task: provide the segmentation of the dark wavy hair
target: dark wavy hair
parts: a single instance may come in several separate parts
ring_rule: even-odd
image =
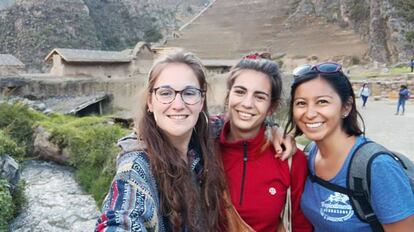
[[[302,84],[315,79],[320,78],[326,81],[334,90],[340,97],[342,106],[347,104],[351,104],[351,110],[347,117],[342,120],[342,127],[346,134],[358,136],[359,135],[364,134],[365,128],[364,120],[360,114],[357,110],[355,100],[355,95],[351,84],[347,76],[341,71],[333,73],[325,74],[326,73],[312,74],[303,76],[295,78],[293,83],[291,87],[289,108],[288,121],[285,129],[285,133],[289,133],[294,131],[294,137],[299,136],[303,134],[300,128],[298,127],[293,118],[293,101],[295,97],[295,93],[297,88]],[[358,122],[358,117],[360,118],[362,125],[362,130]]]
[[[163,216],[167,217],[173,231],[181,231],[186,225],[190,231],[217,231],[226,218],[223,212],[223,200],[222,195],[226,187],[224,173],[220,164],[220,160],[213,151],[214,150],[213,141],[209,135],[208,118],[200,114],[193,131],[192,140],[200,148],[204,166],[201,176],[201,187],[193,179],[187,163],[178,157],[179,151],[169,139],[167,136],[157,125],[153,114],[148,112],[148,105],[145,105],[143,116],[140,121],[137,130],[142,139],[146,144],[152,170],[158,186],[160,195],[160,210]],[[207,84],[204,69],[199,59],[190,53],[186,53],[181,51],[170,55],[156,62],[149,74],[148,86],[146,90],[146,95],[147,99],[151,99],[151,90],[160,74],[168,65],[175,64],[184,64],[191,68],[198,80],[201,89],[207,90]],[[203,111],[207,116],[207,100],[205,95]]]

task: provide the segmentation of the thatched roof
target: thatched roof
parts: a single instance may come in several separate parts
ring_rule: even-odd
[[[21,61],[12,55],[8,54],[0,54],[0,66],[25,66]]]
[[[110,63],[117,62],[124,63],[131,62],[132,58],[128,52],[122,51],[109,51],[93,50],[75,49],[55,48],[46,56],[45,61],[51,60],[54,54],[57,54],[61,56],[64,61],[69,62],[80,62],[105,63],[109,62]]]

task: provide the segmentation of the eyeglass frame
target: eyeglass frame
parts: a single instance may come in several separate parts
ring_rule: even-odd
[[[308,64],[302,65],[294,69],[292,73],[294,78],[295,79],[306,76],[310,75],[319,74],[330,74],[339,73],[343,74],[342,69],[342,65],[338,63],[332,62],[324,62],[322,63],[321,63],[313,65]],[[336,65],[336,69],[333,71],[324,71],[319,68],[321,65],[331,64]],[[295,74],[295,70],[307,66],[310,68],[307,71],[302,74]]]
[[[181,98],[182,101],[187,105],[194,105],[200,102],[205,95],[205,92],[207,91],[194,87],[185,87],[184,89],[180,90],[176,90],[171,87],[167,86],[158,86],[160,87],[152,88],[150,92],[155,94],[155,96],[156,100],[160,102],[162,104],[171,104],[176,98],[177,94],[180,94]],[[182,94],[183,91],[190,90],[188,89],[196,90],[200,93],[199,96],[200,96],[198,101],[194,103],[187,103]],[[167,102],[162,102],[162,101],[158,99],[156,92],[160,89],[164,89],[162,88],[171,90],[174,92],[174,96],[171,101]]]

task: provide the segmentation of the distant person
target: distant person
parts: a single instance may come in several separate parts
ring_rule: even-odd
[[[410,96],[410,93],[406,85],[401,85],[401,87],[399,91],[399,97],[397,105],[397,110],[395,114],[396,115],[400,114],[399,113],[400,106],[402,107],[402,111],[401,115],[404,115],[405,111],[405,104],[406,100],[408,100]]]
[[[362,102],[362,107],[365,107],[369,96],[370,96],[371,92],[367,84],[368,83],[364,83],[362,87],[360,88],[359,93],[360,98],[361,96]]]
[[[412,72],[414,71],[414,59],[411,59],[410,65],[411,69],[411,73]]]

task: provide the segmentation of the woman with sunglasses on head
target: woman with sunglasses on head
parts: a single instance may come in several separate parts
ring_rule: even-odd
[[[365,137],[357,119],[359,115],[356,108],[354,92],[350,82],[341,70],[341,65],[334,63],[324,63],[317,65],[307,65],[297,68],[294,72],[294,80],[291,90],[291,100],[287,130],[297,136],[303,134],[317,144],[310,148],[308,160],[310,174],[305,186],[301,202],[303,212],[315,227],[315,231],[396,231],[401,232],[414,230],[414,195],[410,185],[409,179],[399,162],[389,155],[381,154],[374,159],[370,167],[371,181],[369,200],[378,223],[372,220],[374,214],[368,215],[372,225],[361,221],[354,210],[347,191],[347,172],[355,150],[369,139]],[[332,190],[331,185],[339,186]]]
[[[256,231],[276,231],[281,223],[280,216],[285,204],[287,189],[291,187],[293,231],[312,231],[312,227],[299,208],[300,199],[307,173],[307,165],[304,153],[298,150],[293,157],[291,171],[287,162],[274,157],[275,152],[274,148],[266,137],[265,119],[272,116],[276,111],[281,100],[282,82],[277,64],[270,60],[256,57],[247,56],[231,69],[227,82],[228,91],[225,104],[227,113],[223,128],[219,136],[219,146],[232,202],[242,219]]]
[[[157,62],[150,71],[146,97],[145,112],[139,123],[137,130],[146,148],[131,151],[120,155],[117,161],[117,172],[103,206],[102,212],[95,231],[217,231],[226,218],[223,212],[223,203],[222,194],[225,190],[225,180],[218,157],[215,156],[209,139],[207,115],[207,106],[205,92],[207,88],[206,78],[200,61],[190,53],[179,52],[171,55]],[[137,138],[124,138],[130,140],[138,146]]]

